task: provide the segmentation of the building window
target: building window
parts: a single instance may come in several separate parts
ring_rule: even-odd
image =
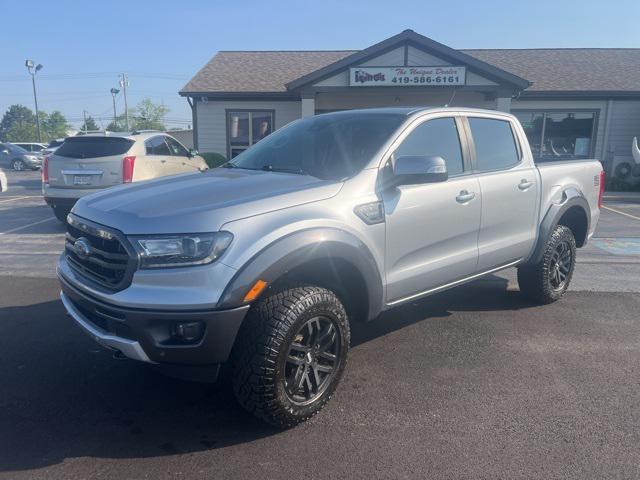
[[[250,111],[246,110],[229,110],[227,113],[227,154],[229,159],[233,158],[250,146],[254,144],[272,132],[274,128],[274,110],[254,110]]]
[[[595,137],[597,118],[597,111],[552,111],[517,111],[513,112],[521,123],[529,141],[534,157],[538,161],[546,161],[587,158],[593,157],[595,144]]]

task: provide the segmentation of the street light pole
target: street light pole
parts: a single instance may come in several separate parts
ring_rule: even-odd
[[[123,90],[125,111],[125,115],[126,131],[129,131],[129,116],[127,99],[127,95],[128,79],[125,73],[122,74],[122,79],[120,80],[120,84]]]
[[[110,88],[110,92],[112,96],[113,106],[113,123],[115,127],[116,125],[117,118],[116,109],[116,96],[120,91],[121,90],[114,88]]]
[[[36,87],[35,78],[37,72],[43,68],[43,64],[39,64],[34,67],[34,62],[31,60],[26,60],[24,65],[28,68],[29,73],[32,77],[32,82],[34,98],[35,108],[36,114],[37,136],[38,142],[41,142],[41,132],[39,114],[37,99]]]

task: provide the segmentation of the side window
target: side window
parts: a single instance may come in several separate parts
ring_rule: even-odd
[[[473,118],[468,119],[475,147],[477,163],[477,168],[481,171],[487,171],[504,169],[516,165],[520,160],[511,125],[508,121],[484,118]]]
[[[394,153],[395,158],[406,155],[423,155],[440,156],[445,160],[449,176],[463,173],[463,160],[458,132],[454,118],[448,118],[440,118],[427,121],[415,128],[404,140]]]
[[[149,155],[171,155],[171,154],[163,136],[157,136],[150,139],[145,142],[146,154]]]
[[[171,152],[171,155],[175,156],[179,156],[188,157],[189,153],[184,146],[183,146],[176,140],[171,137],[165,137],[166,142]]]

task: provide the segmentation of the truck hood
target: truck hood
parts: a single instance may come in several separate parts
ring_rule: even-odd
[[[76,203],[72,211],[81,217],[119,230],[126,234],[163,234],[217,231],[227,222],[297,205],[322,200],[336,195],[342,186],[342,182],[326,181],[305,175],[235,169],[218,168],[202,173],[192,173],[115,187],[84,197]]]

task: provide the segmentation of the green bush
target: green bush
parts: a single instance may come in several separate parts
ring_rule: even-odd
[[[227,161],[225,156],[219,153],[213,152],[207,152],[203,153],[198,153],[206,162],[209,168],[213,168],[217,167],[221,165]]]

